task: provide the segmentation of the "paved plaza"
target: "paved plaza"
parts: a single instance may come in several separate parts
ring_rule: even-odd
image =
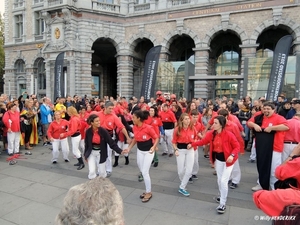
[[[138,196],[144,192],[144,182],[138,182],[138,170],[136,162],[136,153],[134,149],[130,156],[130,164],[125,167],[123,155],[119,158],[119,166],[113,169],[112,175],[109,179],[114,183],[121,194],[124,202],[125,225],[232,225],[248,225],[257,224],[268,225],[272,223],[256,216],[264,216],[263,212],[257,210],[253,203],[251,187],[257,183],[256,163],[246,163],[249,156],[248,152],[240,158],[242,177],[241,183],[236,190],[229,189],[226,213],[218,216],[215,209],[218,205],[213,199],[217,193],[216,176],[213,175],[213,170],[210,166],[208,160],[203,157],[202,149],[199,153],[200,170],[198,174],[199,179],[192,184],[188,184],[187,190],[191,193],[190,197],[185,197],[178,193],[179,180],[177,174],[176,161],[175,157],[161,156],[160,150],[159,164],[157,168],[152,167],[150,171],[152,182],[153,198],[147,203],[142,203]],[[41,144],[32,151],[33,155],[29,156],[22,154],[22,159],[18,159],[16,165],[9,165],[6,161],[7,156],[3,151],[0,157],[0,225],[43,225],[54,224],[54,219],[60,210],[65,195],[71,186],[87,181],[88,170],[87,165],[82,171],[77,171],[73,164],[77,162],[70,153],[70,163],[65,163],[61,157],[56,165],[51,164],[52,153],[48,146],[43,147]]]

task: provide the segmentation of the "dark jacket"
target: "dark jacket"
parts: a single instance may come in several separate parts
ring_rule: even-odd
[[[98,130],[101,142],[100,143],[101,154],[100,155],[100,162],[98,163],[103,163],[106,161],[107,157],[107,144],[109,145],[111,149],[112,149],[121,155],[122,149],[120,149],[116,143],[111,137],[108,132],[108,131],[101,127],[99,127]],[[85,145],[85,150],[84,155],[85,159],[88,159],[92,151],[96,151],[94,150],[92,150],[92,143],[93,133],[92,128],[90,128],[86,130]]]

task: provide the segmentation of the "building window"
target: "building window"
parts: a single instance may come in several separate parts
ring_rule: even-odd
[[[34,0],[34,4],[44,3],[43,2],[45,1],[43,0]]]
[[[15,32],[15,37],[18,38],[22,38],[23,32],[23,15],[16,15],[15,18],[15,27],[16,25],[15,29],[16,27]]]
[[[37,77],[38,89],[41,90],[45,90],[46,88],[46,80],[45,65],[44,60],[43,58],[39,58],[37,61]]]
[[[44,29],[45,28],[44,25],[44,21],[41,15],[41,12],[36,12],[34,13],[35,17],[35,35],[41,35],[39,36],[43,35]]]
[[[25,66],[25,62],[21,59],[20,59],[18,60],[17,60],[15,64],[15,68],[17,73],[24,73],[25,71],[24,70]]]
[[[114,4],[114,0],[98,0],[98,2],[110,4]]]
[[[239,55],[237,52],[233,51],[225,51],[218,57],[216,67],[216,75],[238,75],[239,73]]]
[[[151,2],[148,0],[136,0],[136,4],[145,4]]]
[[[24,5],[24,0],[14,0],[14,8],[17,8],[25,6]]]

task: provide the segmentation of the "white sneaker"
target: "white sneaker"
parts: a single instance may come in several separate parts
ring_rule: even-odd
[[[252,191],[255,191],[262,190],[262,188],[260,184],[259,184],[254,187],[252,187]]]

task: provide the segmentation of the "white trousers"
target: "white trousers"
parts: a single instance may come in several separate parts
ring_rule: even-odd
[[[151,192],[151,181],[149,173],[149,170],[152,163],[152,161],[154,157],[154,153],[149,153],[149,151],[142,151],[138,149],[137,150],[137,164],[139,169],[143,176],[145,184],[146,192],[146,193]]]
[[[8,154],[19,153],[20,139],[20,137],[21,133],[19,132],[7,132],[8,148]]]
[[[231,172],[231,177],[232,183],[237,184],[239,184],[241,179],[241,172],[238,158],[233,165],[232,174]]]
[[[100,151],[98,150],[92,150],[92,151],[89,157],[88,158],[88,163],[89,171],[88,178],[90,179],[94,179],[97,175],[97,170],[100,178],[101,177],[105,178],[107,175],[106,173],[105,162],[100,164]]]
[[[222,205],[226,205],[227,198],[228,192],[228,182],[233,169],[233,165],[232,165],[228,167],[226,166],[226,162],[222,162],[218,160],[216,160],[215,163],[215,169],[217,173],[217,177],[220,196],[220,204]]]
[[[165,153],[172,154],[174,153],[173,149],[173,145],[172,142],[174,129],[166,129],[165,131],[165,135],[163,140],[161,144],[162,144],[163,152]]]
[[[119,145],[117,146],[123,150],[128,148],[129,144],[128,144],[125,142],[118,141],[117,145]],[[118,156],[121,155],[116,152],[114,152],[115,157],[116,156]],[[128,156],[128,152],[127,154],[124,154],[124,156]]]
[[[197,175],[199,171],[199,165],[198,150],[198,146],[197,148],[194,152],[194,162],[192,171],[192,175]]]
[[[255,140],[254,138],[252,145],[250,157],[251,160],[256,160],[256,149],[255,144]]]
[[[72,148],[72,152],[76,157],[77,159],[81,157],[81,153],[79,149],[79,144],[81,139],[81,135],[79,135],[75,137],[71,137]]]
[[[107,145],[107,154],[108,156],[106,160],[106,171],[111,173],[112,171],[112,150],[108,144]]]
[[[274,185],[274,183],[278,180],[275,176],[275,171],[278,166],[281,165],[282,161],[282,153],[274,151],[273,152],[271,168],[270,181],[270,186],[272,190],[275,190]]]
[[[186,150],[188,149],[178,149],[180,155],[176,156],[178,174],[181,182],[181,183],[179,187],[181,189],[185,189],[190,177],[191,177],[194,163],[194,149]]]
[[[298,144],[290,144],[284,143],[284,146],[282,154],[282,162],[284,162],[289,156],[292,152],[293,150],[297,145]]]
[[[85,143],[84,139],[81,139],[79,143],[79,147],[82,154],[84,154],[85,148]]]
[[[52,143],[52,149],[53,147],[52,154],[52,162],[55,161],[57,161],[58,158],[60,153],[59,150],[60,145],[62,150],[63,156],[63,157],[65,160],[69,160],[68,155],[69,157],[69,149],[68,138],[63,138],[65,139],[54,139],[54,141]]]

